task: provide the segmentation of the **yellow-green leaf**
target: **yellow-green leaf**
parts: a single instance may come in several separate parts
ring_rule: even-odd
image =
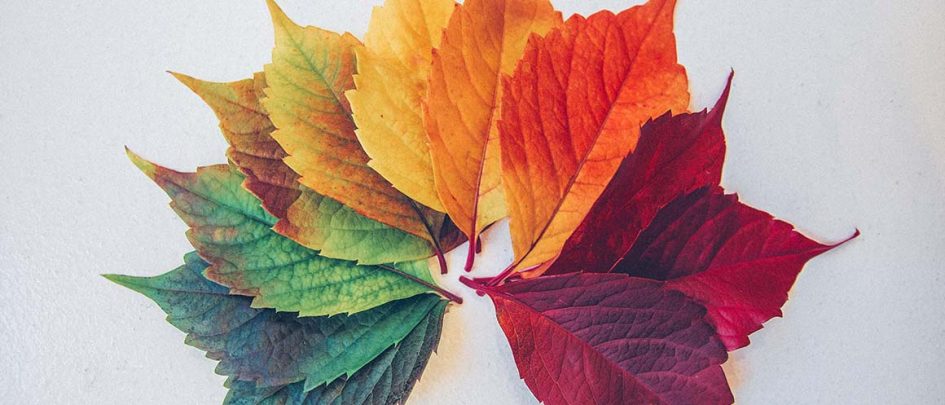
[[[358,142],[349,104],[343,94],[354,87],[353,76],[356,66],[354,49],[361,44],[351,34],[339,34],[312,27],[301,27],[288,18],[276,4],[270,0],[269,5],[275,29],[275,43],[272,62],[264,67],[267,82],[266,97],[262,102],[277,130],[272,135],[288,154],[284,160],[293,170],[301,175],[300,182],[320,194],[332,198],[366,216],[436,243],[437,227],[444,220],[442,215],[420,207],[399,191],[366,164],[369,159]]]
[[[426,240],[365,217],[332,199],[321,195],[298,183],[299,176],[282,161],[286,154],[280,145],[271,138],[274,128],[259,100],[265,87],[265,79],[262,73],[255,74],[253,79],[224,83],[204,81],[178,73],[173,74],[204,100],[218,116],[223,134],[230,146],[227,152],[229,159],[247,177],[242,185],[259,198],[264,208],[279,220],[273,227],[276,231],[306,247],[317,250],[325,257],[356,261],[362,264],[379,264],[422,259],[432,256],[434,252],[430,243]]]

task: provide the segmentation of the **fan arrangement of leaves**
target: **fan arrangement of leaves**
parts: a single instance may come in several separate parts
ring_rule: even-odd
[[[213,108],[229,146],[227,163],[182,173],[153,164],[128,151],[133,162],[172,198],[171,206],[191,229],[186,233],[194,248],[181,267],[158,277],[105,276],[155,300],[191,344],[219,362],[216,372],[227,376],[227,404],[388,404],[404,402],[437,346],[448,304],[462,299],[436,285],[427,262],[435,256],[439,271],[447,272],[444,254],[469,240],[466,270],[473,268],[481,231],[508,216],[515,261],[496,277],[462,281],[492,299],[521,376],[538,400],[548,404],[733,403],[733,397],[721,367],[729,352],[749,344],[748,336],[781,311],[794,280],[808,259],[836,247],[818,243],[720,189],[725,143],[721,122],[732,78],[712,109],[690,113],[686,70],[677,62],[673,23],[675,0],[654,0],[616,14],[608,11],[565,19],[544,0],[388,0],[374,11],[365,40],[295,23],[269,0],[275,34],[272,62],[249,79],[224,84],[173,74]]]

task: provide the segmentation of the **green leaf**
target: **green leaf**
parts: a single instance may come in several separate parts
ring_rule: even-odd
[[[210,336],[227,332],[257,316],[262,311],[247,307],[250,298],[238,296],[228,296],[228,289],[208,280],[200,273],[208,266],[195,251],[184,256],[185,265],[159,276],[146,278],[118,275],[104,275],[107,279],[140,293],[154,300],[167,314],[167,321],[179,329],[195,336]]]
[[[230,390],[223,405],[257,404],[262,405],[354,404],[375,405],[402,403],[407,397],[422,373],[432,353],[436,348],[441,334],[442,318],[446,306],[444,302],[419,323],[409,335],[397,345],[390,348],[349,378],[336,380],[326,386],[321,386],[306,393],[302,383],[294,383],[278,389],[270,388],[258,388],[253,383],[231,379],[226,382]]]
[[[410,260],[425,259],[434,255],[434,249],[428,241],[366,217],[333,199],[321,195],[302,186],[308,192],[303,192],[290,210],[289,215],[292,221],[276,229],[283,233],[303,242],[310,247],[319,246],[322,255],[341,259],[354,260],[362,264],[379,264]],[[296,226],[302,222],[305,226]]]
[[[301,383],[304,392],[328,384],[343,376],[349,381],[357,381],[357,371],[390,353],[391,348],[406,347],[407,342],[394,346],[422,326],[428,329],[431,317],[440,319],[446,303],[435,296],[425,295],[397,301],[352,316],[314,317],[298,318],[297,314],[251,308],[249,298],[227,294],[227,289],[210,282],[201,275],[208,265],[194,253],[186,255],[184,265],[164,275],[153,277],[136,277],[106,274],[108,279],[148,296],[166,312],[170,323],[187,334],[186,343],[207,352],[208,357],[219,361],[216,372],[231,377],[230,386],[243,382],[251,384],[262,392],[277,392],[287,385]]]
[[[260,102],[266,83],[264,73],[256,73],[253,78],[227,83],[210,82],[173,72],[175,77],[203,99],[217,115],[224,138],[231,145],[226,154],[230,160],[245,176],[244,187],[258,197],[266,210],[279,220],[273,227],[276,231],[306,247],[319,251],[322,256],[339,259],[356,261],[362,264],[379,264],[428,258],[434,254],[432,246],[424,239],[368,218],[332,199],[324,196],[299,183],[299,176],[283,162],[286,152],[271,136],[275,129]]]
[[[259,201],[242,187],[243,175],[225,164],[201,168],[195,173],[182,173],[155,165],[129,152],[130,158],[172,198],[171,206],[190,227],[187,236],[200,255],[213,265],[207,270],[207,278],[231,288],[232,293],[255,296],[252,306],[299,313],[303,316],[314,316],[355,313],[373,308],[391,301],[429,292],[434,284],[425,261],[409,262],[394,265],[362,266],[353,262],[321,257],[317,251],[306,248],[270,229],[276,220],[259,205]]]

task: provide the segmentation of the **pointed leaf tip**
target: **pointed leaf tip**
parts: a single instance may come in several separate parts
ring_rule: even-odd
[[[196,86],[199,84],[200,80],[188,75],[181,73],[173,71],[168,70],[167,72],[180,82],[192,90],[196,92]]]
[[[829,249],[831,250],[846,244],[851,241],[861,236],[861,231],[857,228],[855,228],[855,232],[850,236],[843,240],[832,245],[828,245]]]
[[[142,294],[147,295],[144,291],[147,287],[140,282],[146,278],[140,277],[116,274],[102,274],[101,276],[110,281],[121,286]]]
[[[278,4],[273,0],[265,0],[270,13],[272,22],[277,34],[280,30],[284,30],[287,25],[290,26],[299,27],[296,23],[288,17]]]
[[[129,277],[127,276],[116,274],[100,274],[100,276],[110,281],[123,286],[124,278]]]
[[[157,166],[153,163],[143,158],[139,155],[134,152],[129,148],[125,145],[125,150],[126,154],[133,164],[137,167],[146,175],[150,178],[154,179],[157,171]]]
[[[730,93],[733,80],[735,72],[731,70],[728,76],[727,81],[722,93],[716,103],[712,110],[713,114],[718,117],[721,117],[724,113]]]

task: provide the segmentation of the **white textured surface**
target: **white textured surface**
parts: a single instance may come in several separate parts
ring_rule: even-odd
[[[753,337],[753,345],[732,355],[736,398],[742,404],[846,403],[944,403],[945,279],[945,203],[945,1],[714,1],[680,0],[677,17],[680,56],[691,76],[694,109],[714,103],[730,66],[738,72],[725,122],[729,148],[724,184],[751,204],[797,224],[803,230],[828,242],[845,238],[857,225],[863,237],[811,263],[799,279],[784,314]],[[181,224],[166,205],[168,199],[124,158],[123,144],[156,161],[181,170],[223,161],[225,145],[210,111],[163,70],[171,69],[214,80],[240,80],[267,62],[272,37],[263,1],[38,1],[0,2],[0,236],[0,402],[34,404],[200,404],[219,403],[225,394],[212,362],[182,343],[183,335],[164,322],[162,312],[145,298],[106,282],[97,273],[159,274],[178,265],[189,248]],[[489,303],[465,289],[468,303],[449,312],[443,342],[411,399],[412,404],[526,404],[535,401],[519,379]],[[363,35],[373,1],[283,0],[287,13],[300,22]],[[477,262],[495,271],[509,262],[507,227],[497,227],[487,236],[486,257]],[[628,6],[631,1],[559,1],[555,3],[567,13]],[[457,276],[462,254],[450,257]],[[457,282],[446,282],[455,291],[465,290]]]

